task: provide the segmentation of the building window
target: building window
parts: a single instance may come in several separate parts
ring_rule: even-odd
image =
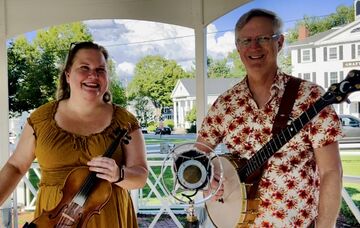
[[[329,60],[336,60],[337,58],[337,47],[330,47],[329,50]]]
[[[330,72],[330,76],[329,81],[330,85],[331,85],[338,82],[338,73],[336,72]]]
[[[306,49],[302,50],[302,61],[305,62],[310,62],[311,60],[311,50],[309,49]]]
[[[311,81],[311,77],[310,73],[304,73],[303,75],[303,79],[309,81]]]
[[[360,45],[357,45],[357,57],[360,57]]]

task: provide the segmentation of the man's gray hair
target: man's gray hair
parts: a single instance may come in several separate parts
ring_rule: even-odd
[[[281,19],[273,12],[268,10],[257,8],[256,9],[252,9],[246,13],[241,16],[238,20],[235,27],[235,32],[241,30],[252,18],[257,17],[264,17],[268,18],[273,21],[272,22],[274,30],[274,33],[278,34],[281,33],[282,25],[283,24]]]

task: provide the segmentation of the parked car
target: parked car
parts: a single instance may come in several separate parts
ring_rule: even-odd
[[[147,134],[148,132],[147,127],[142,127],[141,129],[143,134]]]
[[[360,119],[351,115],[339,115],[339,117],[341,121],[343,132],[345,135],[345,137],[360,137]]]
[[[170,135],[171,133],[171,128],[169,127],[165,127],[161,128],[157,127],[155,131],[155,135],[158,134],[164,135],[166,134]]]

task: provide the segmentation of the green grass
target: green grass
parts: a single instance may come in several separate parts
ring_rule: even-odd
[[[360,156],[346,155],[342,155],[341,157],[343,169],[344,176],[360,176]],[[360,184],[347,183],[343,183],[344,186],[346,190],[351,197],[357,207],[360,208]],[[356,220],[352,213],[345,202],[344,200],[342,203],[341,210],[341,214],[343,214],[350,225],[357,225],[359,224]]]

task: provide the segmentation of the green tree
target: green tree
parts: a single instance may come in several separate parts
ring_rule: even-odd
[[[279,67],[284,73],[291,74],[292,70],[291,59],[291,55],[289,53],[285,53],[283,49],[279,54],[278,57],[278,65]]]
[[[129,95],[129,99],[133,100],[136,97],[148,97],[156,108],[161,112],[163,107],[172,107],[172,101],[170,97],[172,90],[173,90],[178,79],[185,78],[189,77],[189,74],[184,71],[174,60],[169,60],[163,57],[159,56],[146,56],[137,63],[135,68],[134,75],[133,79],[129,85],[128,89]]]
[[[9,104],[10,116],[15,116],[21,113],[21,112],[29,110],[29,105],[30,105],[27,101],[23,91],[27,88],[27,79],[31,71],[29,67],[34,65],[33,61],[34,61],[36,53],[33,47],[29,44],[24,36],[20,36],[16,41],[11,41],[7,50],[8,62],[8,72],[9,100]]]
[[[354,10],[353,6],[338,6],[335,13],[323,18],[313,17],[305,15],[303,19],[295,24],[294,28],[288,31],[287,41],[290,43],[297,41],[298,37],[298,31],[300,26],[305,26],[309,31],[309,36],[315,35],[315,34],[326,31],[334,27],[343,25],[354,21]]]
[[[209,57],[207,58],[208,74],[208,78],[226,78],[230,77],[230,68],[227,64],[227,62],[228,62],[226,58],[218,60],[214,60],[213,58]]]
[[[196,108],[194,105],[190,111],[186,113],[185,120],[191,123],[195,122],[196,120]]]
[[[109,89],[112,95],[112,102],[119,105],[123,107],[126,107],[127,103],[126,91],[121,82],[119,79],[119,77],[116,73],[115,67],[115,63],[110,59],[108,62],[108,69],[110,81],[110,85]]]
[[[65,25],[55,26],[47,29],[39,30],[32,43],[30,43],[22,36],[10,42],[7,53],[9,63],[8,67],[9,83],[9,93],[10,113],[11,117],[25,111],[33,109],[55,98],[56,86],[60,69],[64,62],[70,43],[77,41],[91,40],[91,36],[83,23],[74,23]]]
[[[246,74],[245,66],[244,65],[241,60],[239,55],[236,49],[233,50],[233,51],[228,54],[228,60],[231,64],[232,66],[230,72],[231,77],[236,78],[243,78]]]
[[[135,102],[135,110],[137,119],[138,119],[143,126],[148,126],[149,122],[153,119],[153,116],[151,116],[151,111],[148,107],[149,99],[146,98],[148,97],[144,97],[136,96],[133,101]]]

